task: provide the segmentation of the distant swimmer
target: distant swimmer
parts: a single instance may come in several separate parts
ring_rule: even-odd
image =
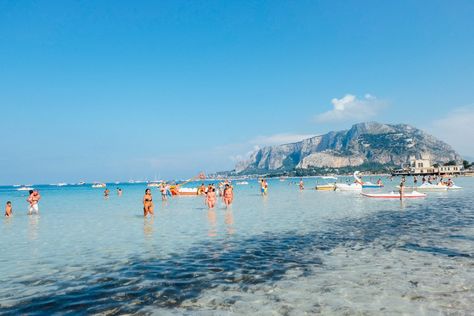
[[[415,187],[418,181],[418,177],[415,175],[413,179],[413,180]]]
[[[223,194],[223,198],[224,204],[228,207],[232,204],[233,200],[233,189],[231,185],[229,184],[225,184],[225,186]]]
[[[216,195],[215,188],[211,186],[210,188],[209,186],[206,196],[206,203],[209,209],[213,209],[215,206],[217,198]]]
[[[29,193],[30,194],[27,200],[28,204],[29,202],[28,215],[31,215],[34,211],[34,213],[39,214],[39,204],[38,206],[39,201],[41,198],[41,196],[38,191],[34,190],[30,190]]]
[[[109,197],[110,191],[107,187],[104,192],[104,197],[107,198]]]
[[[299,184],[299,188],[300,190],[304,190],[304,183],[302,178],[301,177]]]
[[[154,215],[153,208],[153,202],[151,191],[148,187],[145,191],[145,194],[143,198],[144,212],[144,217],[146,217],[149,213],[152,217]]]
[[[377,185],[382,186],[382,184],[383,184],[381,179],[379,178],[377,182]]]
[[[117,188],[117,194],[118,196],[122,196],[122,192],[123,193],[121,188]]]
[[[5,212],[5,217],[9,217],[12,216],[13,213],[11,201],[7,201],[6,203]]]

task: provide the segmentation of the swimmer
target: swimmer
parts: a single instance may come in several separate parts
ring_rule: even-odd
[[[206,197],[206,203],[209,209],[213,209],[215,207],[216,201],[216,194],[215,189],[214,187],[210,187],[207,192]]]
[[[144,217],[146,217],[149,213],[152,217],[154,215],[153,208],[152,196],[151,191],[148,187],[145,191],[145,194],[143,198],[143,202],[144,208],[143,207],[144,213]]]
[[[232,204],[233,200],[233,189],[231,185],[227,184],[226,183],[225,188],[223,194],[223,198],[224,204],[228,207]]]
[[[299,188],[300,190],[304,190],[304,183],[302,178],[301,177],[299,184]]]
[[[118,196],[122,196],[122,189],[121,188],[117,188],[117,194]]]
[[[5,217],[9,217],[12,216],[12,212],[13,213],[11,201],[7,201],[6,203],[5,212]]]
[[[30,215],[34,212],[37,214],[39,214],[39,204],[38,206],[39,201],[41,198],[41,196],[38,191],[30,190],[29,193],[30,194],[27,200],[28,204],[29,202],[28,215]]]
[[[104,192],[104,198],[108,198],[110,193],[110,190],[106,188]]]

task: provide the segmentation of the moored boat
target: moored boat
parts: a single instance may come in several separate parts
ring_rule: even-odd
[[[334,191],[336,189],[336,185],[334,184],[324,184],[320,185],[316,185],[315,189],[319,191]]]
[[[400,199],[400,193],[391,191],[393,192],[387,193],[361,193],[363,196],[371,198],[392,199]],[[402,197],[403,199],[408,198],[422,198],[428,196],[424,193],[422,193],[415,191],[408,193],[403,193]]]
[[[106,184],[104,183],[94,183],[92,186],[92,188],[105,188],[106,186]]]

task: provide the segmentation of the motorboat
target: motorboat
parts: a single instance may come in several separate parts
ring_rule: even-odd
[[[241,182],[236,182],[236,185],[246,185],[250,184],[246,181],[239,181]]]
[[[147,184],[147,187],[160,187],[162,184],[162,182],[151,182]]]
[[[55,184],[55,185],[60,187],[61,186],[67,186],[67,183],[62,182],[60,183]]]
[[[329,180],[337,180],[337,177],[331,176],[321,176],[322,179]]]
[[[19,191],[27,191],[34,190],[34,188],[26,186],[21,186],[23,187],[20,187],[16,190]]]
[[[389,193],[361,193],[363,196],[371,198],[392,199],[400,199],[400,193],[398,192],[393,192],[393,191]],[[409,198],[423,198],[427,196],[425,193],[422,193],[415,191],[408,193],[404,193],[403,192],[402,199]]]
[[[106,186],[106,184],[104,183],[94,183],[92,186],[92,188],[105,188]]]

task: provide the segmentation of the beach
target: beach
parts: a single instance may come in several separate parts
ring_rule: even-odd
[[[473,195],[474,181],[470,178],[457,178],[456,184],[463,186],[464,190],[431,193],[424,199],[402,201],[372,200],[353,192],[323,192],[314,190],[315,179],[305,179],[306,190],[298,190],[296,179],[269,180],[269,195],[262,197],[256,180],[250,180],[248,185],[235,185],[235,201],[231,208],[225,209],[221,200],[215,210],[208,210],[201,197],[175,197],[166,202],[160,202],[158,189],[152,190],[155,201],[155,217],[143,218],[140,199],[147,184],[120,184],[124,195],[117,197],[113,183],[108,185],[112,195],[105,200],[100,189],[94,189],[89,186],[34,186],[41,191],[40,216],[26,216],[26,193],[11,187],[0,187],[0,198],[13,200],[14,216],[3,220],[0,230],[3,241],[0,247],[0,314],[96,313],[117,314],[141,312],[147,314],[246,314],[250,313],[299,315],[304,313],[345,314],[363,313],[370,314],[467,313],[473,309],[474,231]],[[385,179],[387,190],[398,181]]]

